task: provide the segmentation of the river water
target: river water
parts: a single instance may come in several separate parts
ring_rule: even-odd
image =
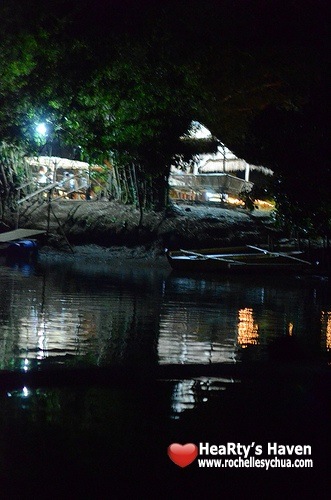
[[[289,380],[263,372],[247,381],[235,375],[209,376],[202,371],[200,376],[183,377],[171,376],[171,366],[166,379],[151,382],[150,387],[114,387],[91,383],[80,386],[52,387],[28,387],[23,375],[33,371],[74,369],[76,374],[85,369],[114,367],[131,373],[152,370],[157,366],[226,364],[234,367],[269,366],[306,366],[326,370],[330,363],[331,341],[331,301],[330,286],[327,280],[291,276],[219,277],[210,275],[180,276],[171,272],[166,263],[54,256],[50,258],[43,256],[34,268],[27,266],[0,267],[1,298],[0,309],[0,369],[22,375],[22,381],[3,385],[1,413],[4,431],[1,440],[1,462],[4,466],[4,480],[10,481],[20,455],[35,465],[26,469],[20,465],[21,485],[32,477],[47,483],[49,471],[40,458],[53,449],[52,464],[63,477],[63,459],[71,473],[91,471],[91,461],[98,462],[98,472],[93,472],[93,482],[108,476],[108,467],[113,467],[119,456],[135,442],[135,453],[130,457],[135,464],[144,463],[144,473],[148,467],[156,468],[170,480],[175,466],[165,456],[165,447],[172,442],[248,440],[257,441],[280,439],[303,442],[302,436],[311,418],[315,418],[314,431],[307,437],[321,450],[329,438],[328,415],[329,408],[328,387],[318,379],[303,377],[294,372]],[[144,447],[154,459],[138,458],[138,447]],[[215,419],[222,420],[222,431]],[[110,441],[114,452],[108,454]],[[297,426],[289,422],[297,418]],[[315,458],[323,459],[321,451]],[[54,452],[54,439],[58,452]]]

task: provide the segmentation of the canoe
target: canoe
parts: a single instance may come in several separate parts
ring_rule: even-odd
[[[297,251],[283,252],[274,252],[258,247],[248,245],[244,247],[236,247],[190,250],[166,251],[166,255],[169,263],[174,270],[184,272],[237,272],[241,273],[250,272],[256,273],[263,272],[272,272],[299,273],[307,270],[312,266],[310,262],[302,258],[302,252]]]

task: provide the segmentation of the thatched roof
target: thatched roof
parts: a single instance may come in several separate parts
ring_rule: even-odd
[[[226,172],[245,171],[248,166],[251,171],[258,171],[266,175],[273,175],[273,171],[267,168],[262,166],[248,165],[245,161],[241,159],[235,158],[226,158],[225,160],[217,158],[218,159],[209,159],[202,165],[198,169],[199,173],[219,173]]]
[[[65,158],[50,156],[40,156],[36,157],[26,157],[25,160],[30,166],[41,167],[45,167],[50,170],[52,170],[60,168],[68,170],[74,169],[87,170],[89,169],[89,164],[85,162],[78,161]]]
[[[262,166],[249,165],[245,160],[239,158],[222,143],[212,135],[210,131],[202,124],[196,121],[191,123],[191,128],[186,136],[182,138],[182,143],[189,145],[196,151],[193,170],[195,174],[222,173],[226,173],[240,171],[258,171],[265,175],[273,175],[272,170]]]

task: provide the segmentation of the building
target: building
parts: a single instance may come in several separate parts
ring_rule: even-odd
[[[195,201],[225,201],[229,198],[237,198],[241,192],[252,190],[253,184],[251,180],[251,175],[256,172],[260,174],[269,176],[273,174],[271,170],[261,166],[250,165],[246,161],[235,156],[226,146],[220,142],[215,154],[201,154],[195,155],[189,165],[181,165],[181,168],[172,167],[169,180],[170,194],[173,198]],[[194,122],[187,136],[196,139],[212,138],[210,131],[198,122]]]

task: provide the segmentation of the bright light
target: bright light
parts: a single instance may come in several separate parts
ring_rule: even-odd
[[[38,134],[42,135],[46,135],[47,131],[47,127],[46,127],[45,123],[41,123],[37,125],[36,130]]]

